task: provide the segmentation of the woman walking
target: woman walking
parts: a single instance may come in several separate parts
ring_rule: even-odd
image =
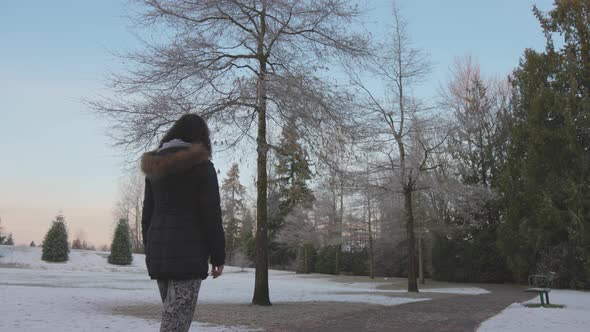
[[[201,281],[208,277],[208,261],[212,266],[212,275],[214,279],[222,275],[225,257],[225,244],[221,216],[218,182],[215,169],[210,160],[211,154],[211,146],[207,124],[199,115],[189,114],[181,117],[166,134],[157,150],[143,154],[141,166],[146,176],[145,192],[142,219],[143,237],[148,273],[152,279],[156,279],[164,306],[160,332],[173,332],[188,331],[192,321],[200,287]]]

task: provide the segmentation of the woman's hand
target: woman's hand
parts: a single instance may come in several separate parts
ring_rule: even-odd
[[[212,266],[212,270],[211,275],[212,273],[213,279],[214,279],[222,275],[224,267],[223,265],[219,266]]]

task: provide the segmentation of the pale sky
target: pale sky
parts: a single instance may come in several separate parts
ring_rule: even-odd
[[[98,246],[109,243],[114,221],[112,211],[117,198],[124,160],[105,134],[106,123],[94,116],[80,100],[103,90],[105,73],[122,68],[122,63],[110,53],[133,49],[137,44],[130,30],[125,0],[90,1],[86,0],[22,0],[3,3],[0,13],[0,216],[5,232],[12,232],[17,244],[40,243],[56,214],[62,210],[66,218],[71,238],[82,230],[87,241]],[[421,89],[422,95],[435,97],[437,89],[448,77],[448,69],[455,57],[470,53],[479,60],[483,73],[503,77],[516,67],[525,48],[543,49],[544,43],[543,34],[531,11],[533,3],[545,11],[551,7],[553,0],[399,0],[402,12],[409,24],[409,31],[416,45],[428,53],[434,66],[432,74]],[[370,14],[368,28],[377,37],[383,36],[391,22],[391,0],[369,0]],[[212,160],[224,175],[230,161],[240,156],[226,155]],[[252,184],[247,173],[242,176],[247,185]]]

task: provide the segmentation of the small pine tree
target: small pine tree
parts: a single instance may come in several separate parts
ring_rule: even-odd
[[[63,262],[67,261],[69,256],[68,237],[64,216],[58,215],[46,235],[43,242],[42,260],[52,262]]]
[[[36,245],[34,241],[33,240],[30,244],[30,247],[36,247]]]
[[[72,244],[71,248],[74,249],[83,249],[82,242],[78,237],[77,239],[75,239],[72,243]]]
[[[120,219],[115,230],[115,231],[111,247],[111,253],[108,258],[108,262],[111,264],[120,265],[129,265],[133,262],[132,250],[129,226],[126,219]]]
[[[6,236],[3,236],[2,233],[2,220],[0,217],[0,245],[1,245],[5,244]]]
[[[7,239],[6,240],[5,244],[10,246],[14,246],[14,242],[12,234],[13,233],[9,234]]]

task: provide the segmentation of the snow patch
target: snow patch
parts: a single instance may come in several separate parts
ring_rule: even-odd
[[[477,332],[500,331],[510,332],[549,331],[560,331],[577,332],[588,331],[590,324],[590,292],[575,291],[567,290],[552,290],[549,296],[552,304],[565,305],[565,308],[528,308],[522,304],[516,303],[509,306],[499,314],[482,323]],[[524,303],[539,303],[538,296]]]

